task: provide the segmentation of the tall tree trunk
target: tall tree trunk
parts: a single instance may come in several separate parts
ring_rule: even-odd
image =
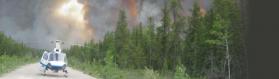
[[[228,41],[229,40],[225,39],[226,47],[226,56],[228,68],[228,79],[232,78],[231,77],[230,70],[230,60],[229,47]]]

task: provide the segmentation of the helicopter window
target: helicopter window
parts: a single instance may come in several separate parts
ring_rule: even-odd
[[[46,52],[43,56],[43,59],[47,60],[48,58],[48,56]]]
[[[49,54],[49,61],[64,61],[65,57],[65,55],[64,54],[56,53],[53,53]]]
[[[53,55],[51,54],[50,53],[49,60],[49,61],[53,61],[54,59]]]
[[[57,61],[66,61],[65,58],[66,60],[65,55],[65,54],[60,53],[59,56],[59,60]]]
[[[57,62],[58,59],[58,53],[55,53],[55,58]]]
[[[51,52],[49,61],[58,61],[58,54],[56,53],[52,53]]]

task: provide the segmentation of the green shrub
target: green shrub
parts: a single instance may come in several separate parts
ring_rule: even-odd
[[[142,79],[159,79],[159,75],[160,76],[158,72],[152,69],[145,68],[144,73],[144,78]]]
[[[192,79],[186,72],[186,67],[185,67],[182,65],[178,65],[177,67],[176,65],[176,70],[175,74],[174,79]]]
[[[0,58],[0,63],[1,61],[0,66],[0,75],[4,73],[10,72],[11,71],[22,65],[30,63],[35,61],[36,59],[37,58],[26,57],[22,56],[24,57],[15,56],[1,55]]]

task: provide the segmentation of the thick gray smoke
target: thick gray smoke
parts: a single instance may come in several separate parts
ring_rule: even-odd
[[[90,41],[93,36],[94,35],[86,35],[85,31],[87,30],[79,28],[83,25],[79,25],[73,21],[66,19],[59,18],[57,14],[54,14],[58,12],[57,11],[63,0],[1,0],[0,5],[0,31],[4,32],[6,35],[10,36],[17,41],[22,42],[26,44],[31,47],[37,48],[48,49],[52,48],[55,44],[51,44],[51,41],[60,40],[64,41],[65,43],[63,46],[67,48],[71,45],[79,45],[87,41]]]
[[[104,36],[107,32],[112,31],[116,28],[116,24],[118,15],[120,9],[124,9],[128,15],[128,7],[132,5],[126,6],[122,6],[128,4],[124,4],[126,0],[88,0],[89,10],[89,15],[85,17],[88,18],[88,24],[93,30],[93,35],[85,35],[83,29],[79,30],[77,24],[72,24],[72,22],[66,21],[60,18],[53,14],[56,9],[60,6],[62,2],[66,1],[68,0],[0,0],[0,31],[11,37],[17,41],[22,42],[31,47],[45,49],[50,49],[54,46],[49,42],[56,40],[61,40],[66,43],[62,46],[67,48],[73,45],[79,45],[85,42],[89,41],[94,38],[94,41],[98,41],[102,40]],[[147,17],[153,17],[155,21],[158,26],[160,25],[161,15],[161,9],[163,8],[164,4],[167,0],[136,0],[137,12],[138,15],[136,17],[137,23],[141,22],[143,24],[147,24]],[[189,11],[193,4],[194,0],[182,0],[183,9],[186,15],[188,15],[191,13]],[[134,16],[128,16],[127,20],[133,20],[132,17]],[[206,6],[208,6],[208,0],[205,0]],[[84,3],[86,1],[79,0],[80,3]],[[86,38],[81,36],[86,36]]]

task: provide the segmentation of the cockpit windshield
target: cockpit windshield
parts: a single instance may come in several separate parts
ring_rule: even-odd
[[[64,61],[65,55],[66,54],[58,53],[50,53],[49,56],[49,61]]]

